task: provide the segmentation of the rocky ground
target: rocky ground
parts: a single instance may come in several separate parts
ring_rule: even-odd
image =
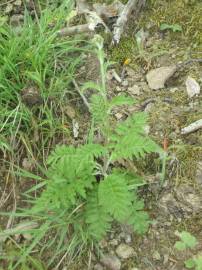
[[[143,162],[134,165],[141,171],[146,180],[146,184],[140,191],[140,196],[144,198],[146,203],[146,209],[150,215],[152,223],[147,234],[142,237],[133,234],[128,227],[118,227],[114,225],[113,229],[100,244],[101,255],[99,259],[94,252],[90,253],[89,260],[86,261],[86,256],[70,266],[65,267],[65,259],[61,269],[67,269],[74,270],[79,269],[110,270],[184,270],[184,260],[190,257],[190,252],[180,252],[174,249],[174,245],[177,239],[176,231],[186,230],[196,236],[199,243],[192,254],[202,253],[202,128],[184,135],[181,129],[202,118],[202,95],[200,89],[202,85],[202,70],[200,61],[190,61],[194,59],[201,59],[201,53],[199,47],[201,36],[198,21],[200,17],[200,1],[176,1],[150,1],[141,14],[138,21],[130,20],[127,30],[118,46],[113,48],[106,41],[106,49],[107,57],[118,62],[108,72],[108,83],[109,95],[113,96],[122,93],[126,93],[134,98],[138,102],[131,108],[124,107],[114,112],[114,120],[118,121],[127,117],[130,113],[138,111],[146,111],[149,115],[148,133],[167,151],[166,168],[163,181],[158,177],[161,170],[161,161],[157,158],[147,159]],[[1,1],[0,6],[4,12],[0,20],[5,20],[9,19],[14,26],[18,25],[22,19],[24,7],[21,0],[14,1]],[[96,72],[96,60],[86,61],[85,69],[88,79],[95,80],[100,72]],[[169,30],[161,31],[159,26],[163,23],[172,24],[176,23],[182,26],[182,31],[176,32]],[[140,29],[142,33],[142,49],[138,48],[135,35]],[[82,122],[82,117],[78,116],[80,128],[85,130],[86,124]],[[33,13],[33,1],[27,1],[28,9]],[[69,114],[74,114],[73,103],[68,109]],[[79,136],[83,136],[82,130]]]

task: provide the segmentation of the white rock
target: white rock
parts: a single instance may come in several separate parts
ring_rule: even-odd
[[[123,117],[123,114],[119,112],[115,114],[116,119],[119,120]]]
[[[191,98],[195,96],[200,94],[200,86],[196,81],[196,80],[189,76],[188,75],[186,82],[185,81],[187,93],[190,99]]]
[[[138,85],[133,85],[133,86],[128,88],[128,92],[132,95],[138,95],[136,96],[140,95],[140,89]]]
[[[155,90],[159,89],[164,88],[165,82],[175,73],[177,68],[176,65],[170,65],[172,66],[167,66],[154,69],[149,71],[146,76],[147,81],[150,88]]]
[[[127,245],[122,243],[122,244],[119,245],[116,250],[116,254],[121,258],[123,259],[127,259],[134,256],[135,254],[135,252],[133,248]]]
[[[118,257],[114,255],[104,255],[101,259],[100,261],[103,266],[104,264],[104,266],[108,268],[106,269],[113,270],[120,270],[121,268],[121,263]]]

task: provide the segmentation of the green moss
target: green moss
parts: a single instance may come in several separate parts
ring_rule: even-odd
[[[136,56],[138,53],[137,45],[136,44],[135,37],[122,37],[122,38],[118,46],[114,46],[110,51],[110,56],[113,62],[114,61],[119,63],[123,63],[127,58],[133,59],[135,54]]]

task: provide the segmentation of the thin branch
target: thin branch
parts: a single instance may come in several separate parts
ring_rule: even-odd
[[[199,120],[194,122],[188,126],[183,128],[181,131],[181,134],[185,134],[183,135],[191,133],[197,130],[202,128],[202,119]]]
[[[88,32],[93,32],[93,30],[89,28],[89,24],[82,24],[84,25],[79,25],[68,27],[66,27],[58,31],[58,36],[62,37],[76,34]]]
[[[83,100],[84,103],[90,112],[90,105],[87,100],[86,98],[80,90],[79,86],[78,85],[74,79],[72,81],[77,91]]]

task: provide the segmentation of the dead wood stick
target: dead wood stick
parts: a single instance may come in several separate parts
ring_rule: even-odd
[[[188,134],[197,130],[201,128],[202,128],[202,119],[199,120],[194,122],[188,126],[183,128],[181,131],[181,134]]]
[[[75,87],[75,88],[81,97],[84,103],[90,112],[90,105],[87,100],[83,93],[81,91],[76,81],[75,80],[74,78],[72,81]]]
[[[79,25],[68,27],[66,27],[58,31],[58,36],[61,36],[62,37],[76,34],[81,33],[88,32],[92,32],[93,30],[89,28],[89,24],[82,24],[84,25]]]
[[[113,44],[118,44],[120,40],[122,34],[124,30],[124,28],[133,10],[137,11],[136,12],[136,17],[139,12],[141,8],[141,7],[145,5],[146,0],[128,0],[128,3],[126,4],[115,25],[113,33]]]

